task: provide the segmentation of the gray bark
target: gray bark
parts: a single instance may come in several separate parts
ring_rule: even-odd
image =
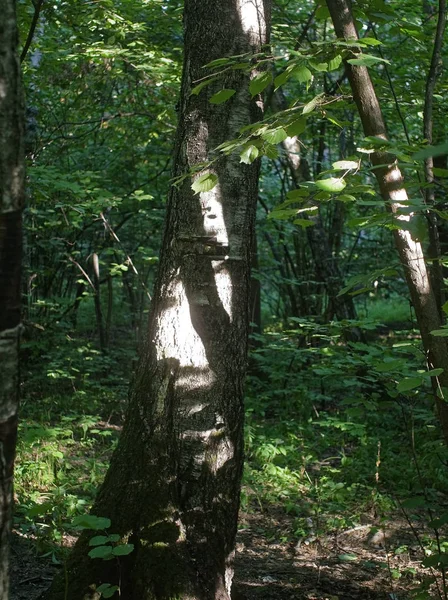
[[[19,380],[18,375],[18,351],[20,332],[20,297],[21,239],[21,212],[23,204],[24,186],[23,122],[24,112],[20,81],[20,68],[17,50],[18,44],[16,18],[16,2],[12,0],[0,0],[0,600],[7,600],[9,591],[9,536],[11,524],[13,468],[16,442]]]
[[[219,183],[213,190],[194,195],[189,176],[170,192],[160,266],[151,309],[147,342],[138,368],[124,430],[92,513],[112,519],[112,529],[136,547],[131,555],[116,562],[87,559],[88,535],[82,536],[68,566],[68,583],[56,583],[48,598],[75,600],[96,597],[95,587],[104,582],[120,584],[122,600],[229,600],[243,458],[243,384],[246,362],[249,310],[251,246],[258,189],[258,164],[242,165],[238,156],[221,157],[209,170],[219,175]],[[202,67],[212,59],[258,51],[266,40],[267,3],[260,0],[185,0],[185,50],[179,121],[174,158],[174,176],[184,175],[197,164],[207,162],[214,148],[260,117],[257,99],[251,100],[248,88],[250,74],[242,71],[228,72],[224,81],[206,87],[198,96],[190,94],[194,83],[209,73]],[[223,105],[209,104],[209,97],[223,87],[236,89],[235,95]]]

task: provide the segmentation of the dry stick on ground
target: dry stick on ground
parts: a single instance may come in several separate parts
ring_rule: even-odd
[[[431,335],[432,331],[440,328],[441,322],[437,307],[437,301],[430,280],[421,244],[412,238],[408,227],[415,215],[408,212],[403,204],[409,200],[404,185],[404,180],[395,156],[386,152],[373,152],[371,158],[379,187],[388,209],[393,213],[397,223],[403,223],[403,229],[394,230],[395,242],[404,271],[418,323],[429,368],[440,368],[445,370],[439,377],[433,377],[432,381],[438,413],[445,441],[448,445],[448,406],[443,397],[443,389],[448,387],[448,348],[445,338]],[[386,129],[379,101],[366,66],[352,65],[346,62],[346,68],[354,99],[358,109],[365,135],[387,140]],[[349,40],[359,39],[348,1],[344,0],[326,0],[337,37]],[[357,49],[354,54],[359,57],[361,50]]]

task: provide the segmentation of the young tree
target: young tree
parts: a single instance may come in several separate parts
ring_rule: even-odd
[[[404,226],[394,230],[395,243],[405,274],[411,298],[415,311],[429,368],[444,369],[438,377],[432,377],[439,418],[445,440],[448,444],[448,405],[444,396],[445,391],[448,387],[448,346],[445,338],[432,335],[433,331],[439,329],[442,324],[436,295],[431,283],[421,243],[411,235],[411,225],[416,216],[407,209],[408,198],[403,177],[394,155],[383,151],[371,153],[371,158],[380,190],[388,208],[394,214],[397,224]],[[379,101],[367,68],[364,64],[351,64],[346,62],[347,73],[366,137],[371,136],[387,141],[387,132]],[[358,36],[349,0],[326,0],[337,37],[349,40],[357,40]]]
[[[17,52],[18,40],[16,21],[16,0],[0,0],[0,599],[7,599],[9,587],[8,566],[9,561],[8,540],[10,529],[12,502],[12,481],[16,439],[19,383],[18,376],[18,352],[20,332],[21,217],[24,193],[23,120],[24,113],[20,82],[20,66]]]
[[[238,156],[221,156],[210,166],[214,148],[260,117],[259,99],[252,99],[249,90],[250,74],[245,70],[226,70],[224,77],[214,80],[197,95],[191,90],[212,72],[205,65],[226,56],[257,53],[267,40],[268,0],[186,0],[184,12],[184,64],[177,135],[174,153],[174,177],[184,179],[170,190],[159,272],[153,298],[147,342],[137,371],[125,426],[92,512],[111,520],[111,530],[135,548],[128,556],[107,562],[87,557],[89,535],[82,536],[72,556],[66,581],[53,587],[50,597],[81,600],[90,586],[93,591],[101,583],[119,584],[121,598],[140,599],[229,600],[232,577],[232,567],[243,459],[243,383],[246,365],[251,247],[258,190],[258,164],[244,165]],[[193,168],[199,169],[193,180],[189,174]]]

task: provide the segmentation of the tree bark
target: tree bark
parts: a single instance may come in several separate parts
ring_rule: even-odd
[[[395,216],[397,223],[403,224],[403,228],[394,231],[395,242],[404,271],[417,319],[429,368],[441,368],[444,372],[437,378],[433,377],[432,380],[440,422],[445,441],[448,445],[448,405],[445,399],[446,390],[448,390],[448,347],[444,337],[431,336],[431,332],[440,328],[441,324],[436,298],[432,288],[421,244],[412,237],[410,230],[415,215],[403,204],[407,202],[408,198],[404,185],[404,180],[397,164],[396,157],[387,152],[375,152],[370,155],[380,190],[388,208]],[[367,68],[363,66],[352,65],[346,62],[346,67],[353,95],[362,123],[365,135],[387,140],[386,128],[378,99]],[[344,39],[359,39],[348,0],[326,0],[337,36]]]
[[[96,587],[104,582],[119,585],[121,600],[229,600],[243,458],[243,383],[246,366],[249,313],[251,249],[258,189],[258,164],[244,165],[237,156],[220,157],[208,170],[219,176],[219,184],[211,190],[193,194],[190,175],[170,191],[159,269],[149,321],[148,338],[137,372],[124,430],[92,512],[112,519],[111,531],[120,534],[122,540],[135,545],[130,556],[109,561],[87,558],[89,534],[82,535],[69,563],[66,582],[55,584],[48,598],[74,600],[97,597]],[[198,95],[190,95],[194,83],[211,73],[203,65],[216,58],[260,51],[266,40],[267,0],[186,0],[184,13],[185,45],[180,114],[174,157],[174,177],[187,175],[190,169],[209,160],[215,147],[237,134],[240,128],[260,118],[259,99],[252,100],[248,90],[250,74],[240,70],[226,72],[225,80],[208,86]],[[209,98],[223,87],[237,90],[233,97],[223,105],[210,104]]]
[[[7,600],[9,592],[9,539],[13,495],[12,482],[16,440],[19,393],[18,354],[20,334],[21,264],[22,234],[21,227],[24,190],[24,110],[20,79],[20,66],[18,56],[18,39],[16,19],[16,2],[12,0],[0,0],[0,600]]]

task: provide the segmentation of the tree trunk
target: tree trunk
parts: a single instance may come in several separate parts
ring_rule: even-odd
[[[16,2],[12,0],[0,0],[0,600],[7,600],[9,591],[9,577],[8,572],[9,556],[8,541],[11,523],[13,466],[15,453],[19,392],[18,353],[20,333],[21,267],[22,235],[21,230],[24,191],[24,148],[23,144],[24,110],[20,80],[20,68],[17,51],[18,40],[16,21]]]
[[[124,430],[92,512],[112,519],[111,531],[135,546],[131,555],[109,561],[87,558],[89,535],[83,534],[68,565],[67,581],[54,586],[50,598],[74,600],[98,597],[95,587],[103,583],[119,584],[121,600],[229,600],[233,571],[232,567],[243,461],[243,383],[246,366],[249,322],[250,270],[259,166],[241,164],[239,156],[220,157],[208,171],[219,176],[219,184],[211,190],[193,194],[190,175],[171,189],[157,281],[150,316],[147,342],[139,365]],[[259,51],[266,38],[267,0],[185,0],[185,50],[179,121],[174,158],[174,177],[188,174],[191,168],[210,159],[213,148],[237,134],[240,128],[260,118],[259,103],[251,99],[248,89],[250,74],[243,71],[227,71],[224,81],[207,86],[199,95],[191,95],[193,84],[211,72],[202,67],[215,58]],[[229,101],[218,106],[209,102],[210,96],[225,87],[237,90]]]
[[[448,386],[448,349],[446,338],[433,336],[431,332],[440,328],[441,324],[435,295],[433,291],[420,242],[414,240],[410,232],[412,221],[416,218],[403,203],[407,202],[408,198],[404,185],[403,177],[397,165],[396,157],[386,152],[374,152],[371,157],[379,187],[387,206],[395,216],[397,223],[403,224],[403,228],[394,231],[395,242],[405,274],[411,298],[415,311],[429,368],[440,368],[445,371],[437,378],[432,378],[438,412],[445,441],[448,443],[448,405],[444,397]],[[356,66],[345,62],[352,91],[362,122],[365,135],[387,140],[386,129],[380,106],[368,70],[365,66]],[[336,35],[344,39],[359,39],[348,0],[327,0]]]

